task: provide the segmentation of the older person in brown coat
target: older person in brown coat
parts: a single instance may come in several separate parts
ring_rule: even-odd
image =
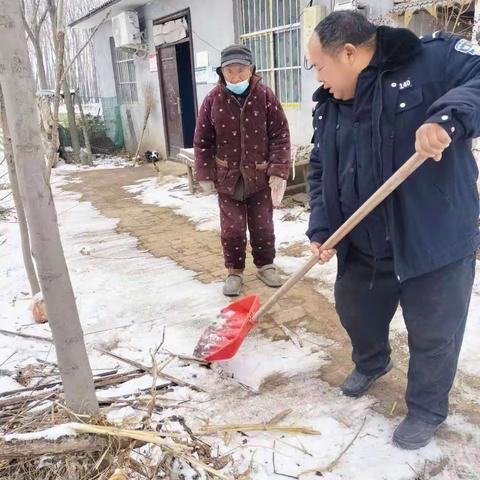
[[[254,262],[257,268],[257,275],[267,286],[278,287],[282,283],[274,265],[275,251],[275,242],[273,218],[273,207],[279,206],[284,193],[291,163],[290,142],[288,123],[280,103],[271,89],[261,83],[260,77],[255,74],[251,51],[242,45],[233,45],[222,51],[221,67],[217,69],[220,79],[219,83],[206,97],[199,111],[194,139],[196,176],[205,192],[217,190],[220,209],[221,235],[225,264],[228,272],[223,291],[226,296],[238,296],[242,286],[245,263],[248,224]]]

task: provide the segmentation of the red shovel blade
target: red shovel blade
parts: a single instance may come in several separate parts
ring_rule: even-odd
[[[200,338],[194,350],[194,357],[208,361],[227,360],[235,355],[244,339],[255,324],[253,317],[260,307],[259,298],[255,295],[251,295],[242,298],[232,303],[223,309],[218,317],[218,321],[209,326],[204,332]]]

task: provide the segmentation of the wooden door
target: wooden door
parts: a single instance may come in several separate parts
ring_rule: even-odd
[[[184,141],[181,105],[176,50],[175,46],[171,46],[158,49],[158,57],[161,76],[162,92],[162,99],[164,106],[165,118],[164,122],[168,141],[168,150],[169,156],[176,156],[179,152],[180,148],[184,147]]]

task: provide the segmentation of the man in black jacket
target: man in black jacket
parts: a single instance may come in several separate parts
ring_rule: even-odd
[[[408,415],[394,432],[393,442],[402,448],[415,449],[426,445],[448,414],[448,395],[453,383],[465,327],[475,270],[475,251],[479,244],[477,223],[479,202],[476,186],[477,168],[471,150],[471,138],[480,135],[480,47],[446,33],[438,32],[421,39],[405,29],[375,26],[357,12],[344,11],[331,14],[317,26],[309,45],[310,60],[322,85],[315,93],[314,132],[310,179],[311,213],[308,233],[312,249],[322,263],[338,255],[338,275],[335,287],[336,309],[352,343],[355,368],[342,385],[344,395],[357,397],[365,393],[374,381],[392,368],[389,340],[389,324],[400,303],[408,332],[410,359],[406,397]],[[336,251],[321,251],[321,244],[383,183],[415,152],[429,159],[339,244]]]

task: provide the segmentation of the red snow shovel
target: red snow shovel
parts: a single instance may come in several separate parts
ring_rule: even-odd
[[[300,280],[304,277],[306,273],[318,263],[318,256],[312,256],[309,261],[269,298],[261,308],[258,296],[252,295],[244,297],[230,304],[221,311],[218,322],[211,325],[204,331],[197,344],[194,351],[195,357],[208,361],[226,360],[234,356],[244,339],[251,329],[268,310]],[[322,250],[332,249],[362,220],[390,194],[427,159],[415,154],[398,170],[341,226],[322,245]]]

